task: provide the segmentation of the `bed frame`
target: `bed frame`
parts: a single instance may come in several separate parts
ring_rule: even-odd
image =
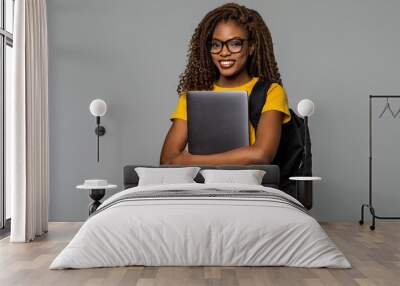
[[[229,169],[233,170],[246,169],[255,169],[267,171],[262,180],[262,185],[267,187],[271,187],[279,189],[280,183],[280,173],[279,166],[275,165],[248,165],[244,166],[232,165],[225,165],[215,166],[206,165],[202,166],[197,166],[203,169]],[[128,165],[124,167],[124,172],[123,179],[124,189],[135,187],[138,185],[139,177],[134,169],[137,167],[149,167],[156,168],[163,167],[161,168],[176,167],[186,167],[188,166],[176,165],[164,165],[160,166],[156,165]],[[312,209],[312,189],[307,190],[301,189],[298,193],[298,200],[308,209]],[[204,179],[200,173],[198,173],[194,180],[199,183],[204,183]]]

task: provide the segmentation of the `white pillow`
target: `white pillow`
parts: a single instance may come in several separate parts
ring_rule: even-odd
[[[235,183],[240,184],[261,185],[262,183],[262,179],[266,172],[262,170],[249,169],[247,170],[227,170],[209,169],[205,169],[200,171],[205,180],[205,183]]]
[[[195,183],[194,179],[201,168],[197,167],[181,167],[173,168],[175,167],[167,168],[136,167],[135,170],[139,177],[138,186],[153,185],[174,184]]]

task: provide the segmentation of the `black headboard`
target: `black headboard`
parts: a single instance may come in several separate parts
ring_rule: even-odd
[[[263,178],[262,183],[263,186],[278,188],[280,175],[279,171],[279,167],[275,165],[254,165],[238,166],[232,165],[210,166],[197,166],[203,169],[234,169],[232,170],[241,169],[257,169],[267,171]],[[187,167],[189,166],[175,165],[164,165],[160,166],[146,165],[128,165],[124,167],[124,176],[123,180],[124,188],[125,189],[137,186],[139,179],[137,174],[134,169],[137,167],[149,167],[156,168],[160,167],[164,168],[173,167]],[[199,183],[203,183],[204,179],[200,173],[195,177],[195,181]]]
[[[234,169],[232,170],[241,169],[257,169],[267,171],[263,178],[262,183],[263,186],[276,188],[283,190],[279,187],[280,185],[280,171],[278,165],[250,165],[242,166],[232,165],[210,166],[207,165],[203,166],[197,166],[203,169]],[[137,167],[151,167],[155,168],[160,167],[166,168],[171,167],[187,167],[180,165],[164,165],[160,166],[148,165],[128,165],[124,167],[124,175],[123,179],[124,189],[125,189],[137,186],[139,178],[135,170],[133,170]],[[312,188],[307,189],[300,189],[298,193],[298,200],[308,209],[312,209]],[[204,179],[200,173],[196,176],[195,181],[199,183],[203,183]],[[295,194],[288,194],[291,195],[295,197]]]

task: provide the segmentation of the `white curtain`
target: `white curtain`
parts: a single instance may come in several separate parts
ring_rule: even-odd
[[[15,0],[14,37],[14,56],[13,91],[7,104],[10,108],[6,111],[6,148],[7,152],[6,161],[6,180],[10,180],[8,185],[11,189],[11,231],[10,242],[26,242],[30,241],[46,232],[48,228],[48,183],[49,179],[48,160],[48,66],[47,37],[47,23],[46,4],[45,0]]]

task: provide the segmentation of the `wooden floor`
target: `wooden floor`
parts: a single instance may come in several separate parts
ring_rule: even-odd
[[[400,222],[378,222],[376,230],[371,232],[367,225],[361,226],[355,223],[326,223],[322,225],[329,235],[343,252],[352,264],[353,268],[348,270],[334,269],[314,269],[279,267],[129,267],[76,270],[48,270],[49,264],[79,229],[82,223],[50,223],[49,233],[43,237],[31,243],[23,244],[10,244],[8,237],[0,241],[0,286],[35,285],[66,285],[70,286],[81,285],[138,285],[142,286],[163,285],[171,286],[186,285],[254,285],[258,286],[265,285],[376,285],[400,285]]]

